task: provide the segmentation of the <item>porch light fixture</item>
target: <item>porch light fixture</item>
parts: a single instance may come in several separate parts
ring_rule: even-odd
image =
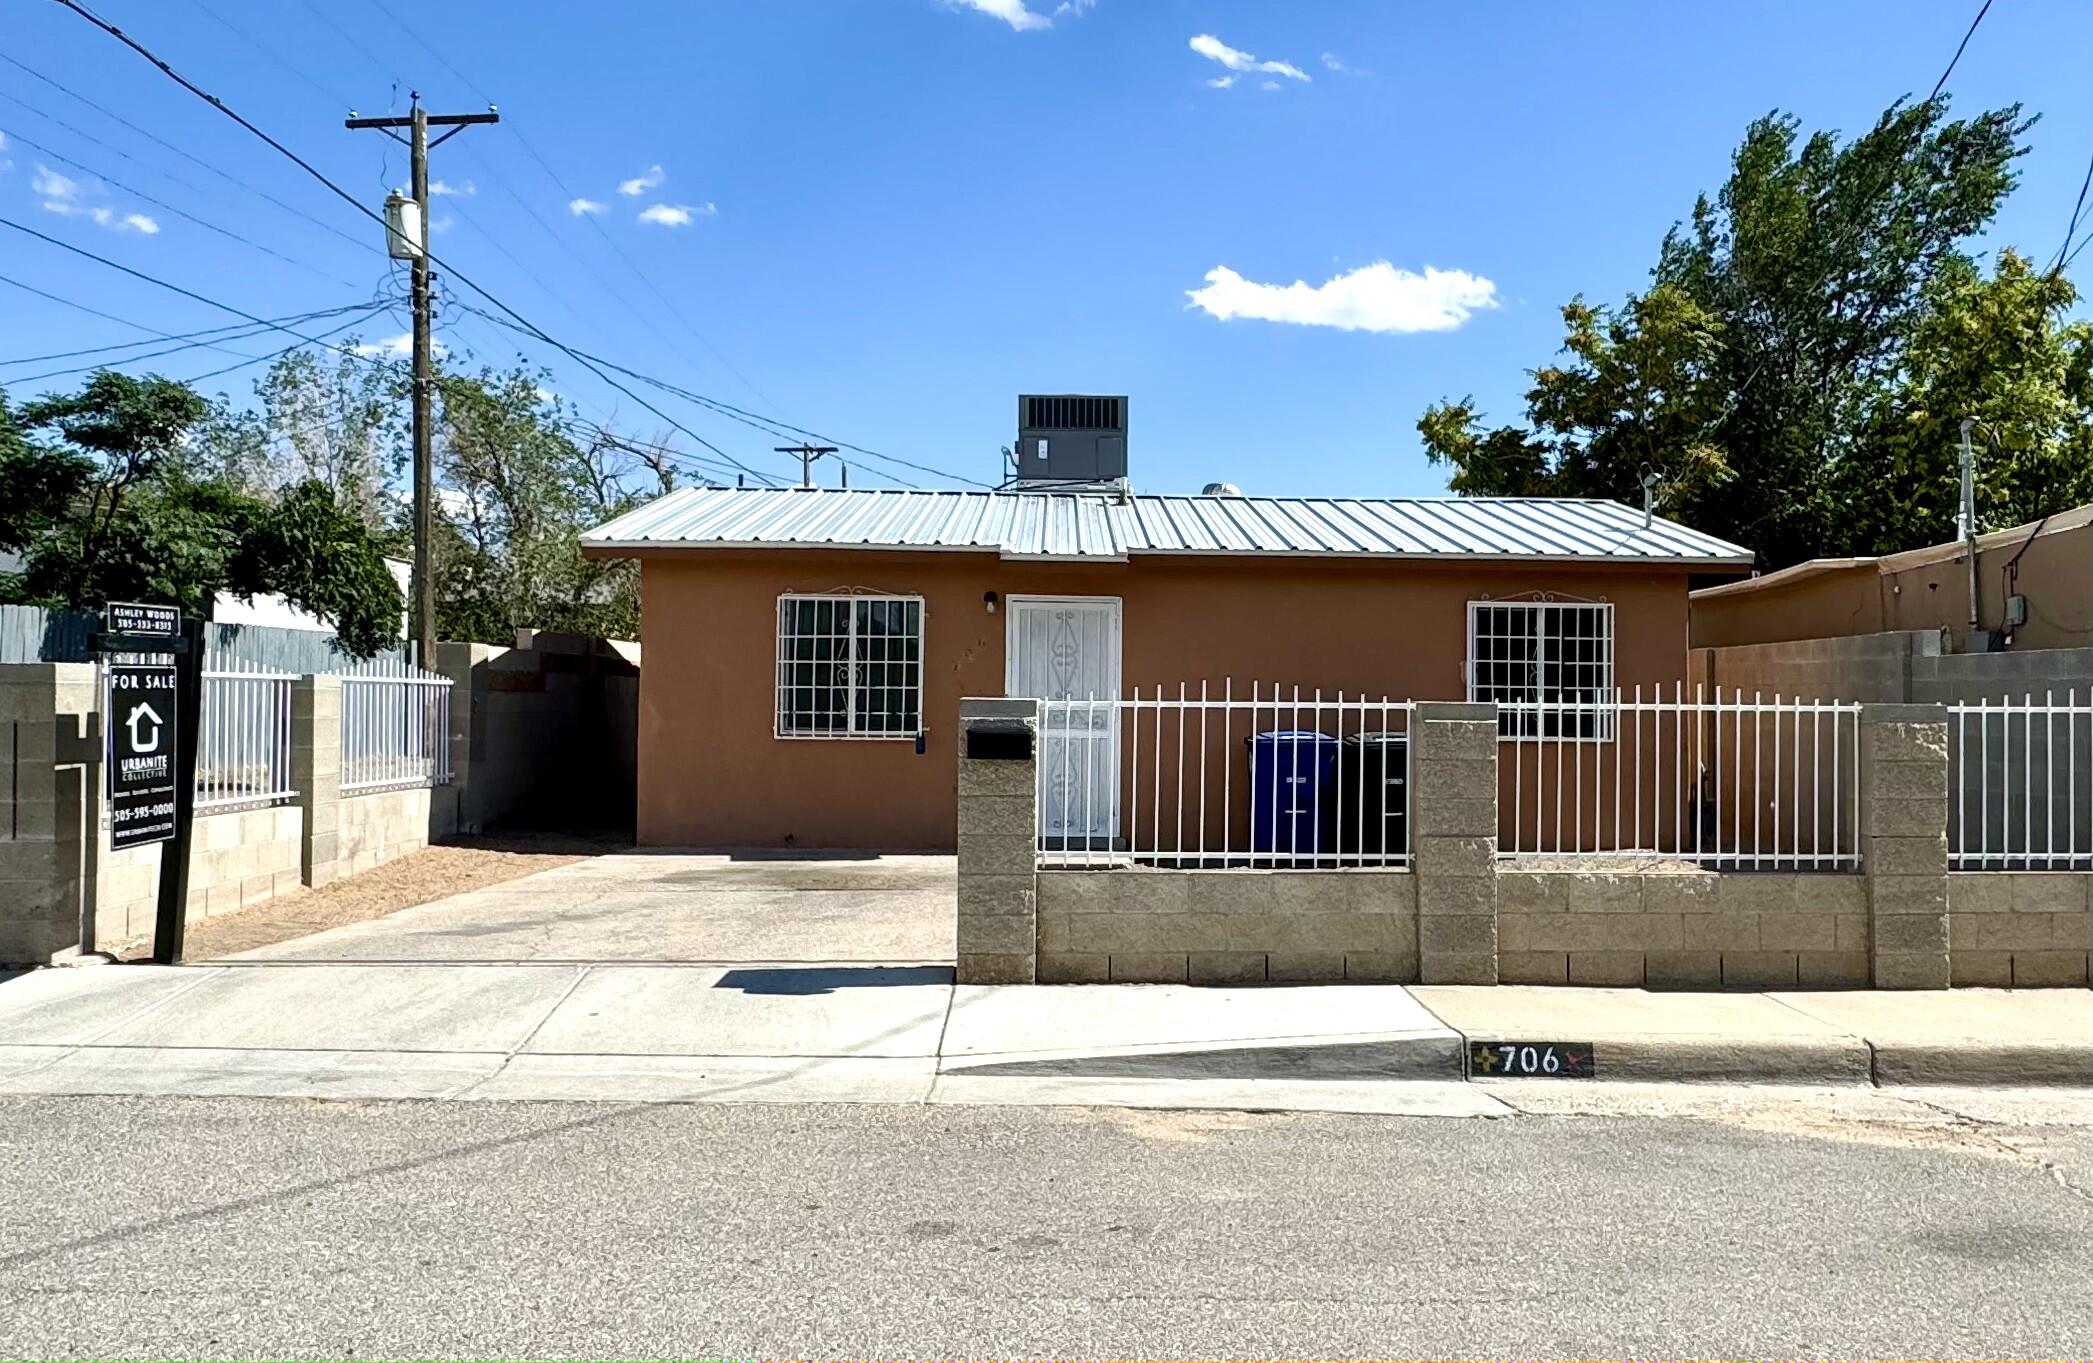
[[[996,613],[998,605],[998,593],[992,589],[983,594],[984,607],[987,613],[992,615]]]

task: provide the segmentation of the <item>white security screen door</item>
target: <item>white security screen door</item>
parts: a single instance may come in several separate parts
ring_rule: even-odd
[[[1050,700],[1116,702],[1120,687],[1120,601],[1115,598],[1012,597],[1010,603],[1005,689],[1010,696]],[[1119,792],[1116,706],[1101,703],[1093,707],[1044,707],[1038,761],[1041,832],[1048,839],[1109,840],[1116,836]]]

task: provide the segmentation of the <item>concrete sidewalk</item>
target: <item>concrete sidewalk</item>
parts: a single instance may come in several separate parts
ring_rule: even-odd
[[[1353,986],[1230,989],[1175,986],[955,987],[946,966],[398,965],[324,962],[165,968],[106,966],[38,971],[0,982],[0,1095],[91,1093],[462,1099],[597,1099],[643,1101],[1057,1102],[1491,1114],[1505,1111],[1488,1080],[1467,1083],[1463,1065],[1471,1039],[1590,1044],[1600,1080],[1833,1086],[2093,1086],[2093,993],[2082,991],[1887,993],[1676,994],[1623,990]]]

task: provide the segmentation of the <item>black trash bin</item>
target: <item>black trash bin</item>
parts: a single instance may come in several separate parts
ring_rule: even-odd
[[[1407,818],[1407,734],[1399,732],[1367,732],[1347,736],[1342,743],[1338,776],[1339,798],[1335,803],[1335,845],[1339,851],[1369,859],[1400,859],[1409,849]]]

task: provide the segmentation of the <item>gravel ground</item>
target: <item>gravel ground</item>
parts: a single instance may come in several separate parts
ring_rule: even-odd
[[[317,889],[302,889],[248,909],[189,924],[185,936],[185,956],[191,961],[209,961],[347,924],[383,917],[405,908],[511,880],[629,846],[625,841],[560,834],[485,837],[435,846]],[[115,953],[122,959],[144,959],[151,954],[151,939],[140,939]]]
[[[1537,1118],[1471,1120],[993,1108],[384,1104],[114,1098],[0,1100],[0,1357],[1583,1357],[2084,1357],[2093,1352],[2093,1300],[2081,1288],[2093,1226],[2093,1132],[2024,1126],[1837,1133],[1758,1129],[1719,1119]]]

